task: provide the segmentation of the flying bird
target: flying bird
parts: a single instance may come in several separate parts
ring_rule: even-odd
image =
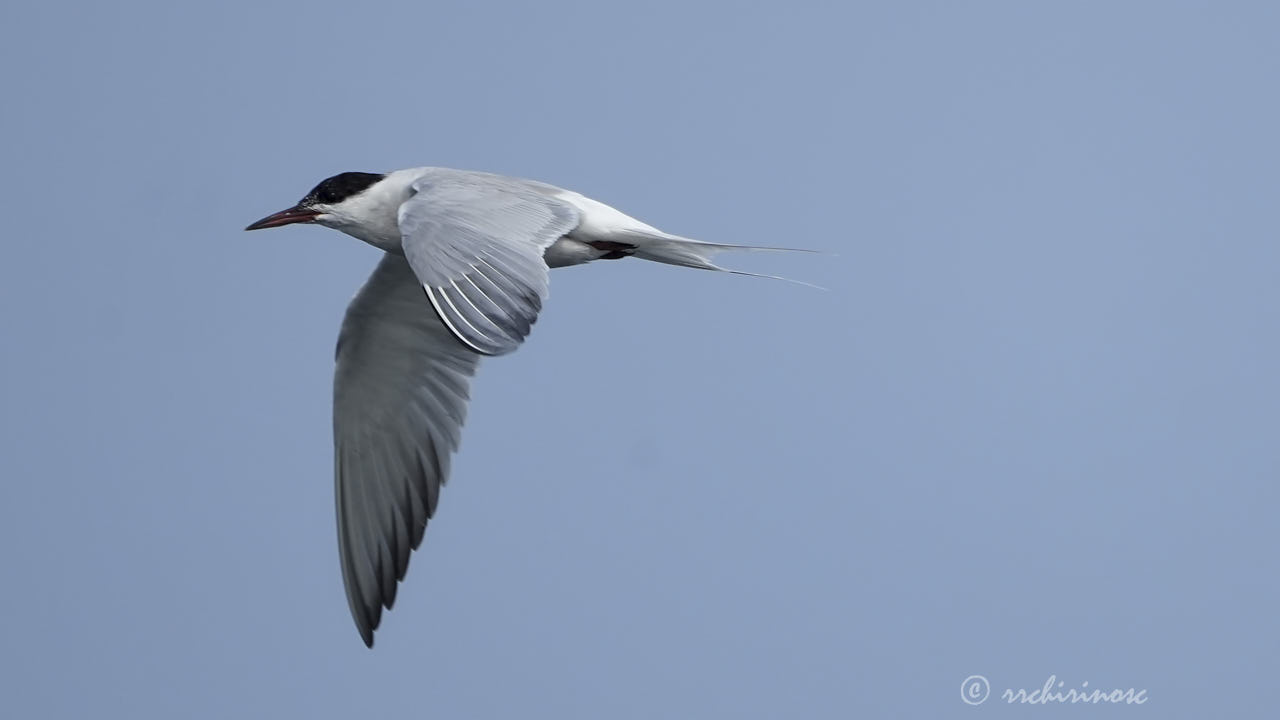
[[[774,249],[703,242],[668,234],[583,195],[540,182],[471,171],[426,167],[384,173],[345,172],[323,180],[295,205],[252,223],[248,231],[309,222],[336,229],[385,251],[383,257],[347,309],[338,337],[334,390],[335,485],[340,562],[349,608],[362,639],[370,648],[384,608],[391,609],[411,553],[421,542],[426,525],[436,510],[466,414],[470,382],[480,358],[514,351],[528,335],[548,295],[548,269],[607,259],[635,258],[706,270],[726,270],[710,262],[713,255],[724,250]]]

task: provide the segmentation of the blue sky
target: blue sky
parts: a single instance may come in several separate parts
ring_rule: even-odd
[[[1277,656],[1280,357],[1277,222],[1279,13],[1271,3],[929,3],[737,5],[708,3],[319,3],[15,5],[0,25],[6,259],[0,266],[0,539],[4,542],[0,705],[10,717],[874,717],[1101,714],[1105,709],[1007,708],[998,693],[1046,683],[1147,689],[1148,704],[1111,711],[1130,717],[1257,717],[1270,711]],[[430,164],[529,176],[578,190],[674,233],[715,241],[814,248],[824,256],[742,256],[737,266],[816,282],[830,291],[629,261],[558,270],[535,334],[517,354],[483,363],[454,476],[372,653],[359,642],[343,598],[333,529],[330,408],[332,347],[345,305],[377,260],[377,250],[320,227],[245,234],[243,225],[293,202],[323,176]],[[959,699],[961,681],[985,675],[994,696],[975,710]]]

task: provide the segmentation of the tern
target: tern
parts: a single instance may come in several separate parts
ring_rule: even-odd
[[[473,376],[480,358],[511,353],[525,340],[548,296],[548,269],[607,259],[635,258],[693,268],[756,275],[718,267],[710,259],[721,250],[778,250],[705,242],[666,233],[581,194],[540,182],[472,171],[425,167],[382,173],[345,172],[323,180],[293,206],[250,224],[248,231],[308,222],[339,230],[384,251],[384,255],[348,307],[338,337],[334,386],[335,493],[340,562],[349,608],[362,640],[370,649],[384,609],[392,607],[412,551],[419,546],[449,474],[451,454],[458,448]]]

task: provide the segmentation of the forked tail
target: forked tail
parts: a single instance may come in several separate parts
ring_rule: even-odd
[[[722,252],[733,251],[793,252],[812,253],[817,251],[790,248],[749,246],[706,242],[662,233],[627,232],[624,240],[636,246],[630,255],[642,259],[685,267],[780,280],[820,289],[826,289],[806,282],[784,277],[743,271],[722,267],[711,262],[711,258]]]

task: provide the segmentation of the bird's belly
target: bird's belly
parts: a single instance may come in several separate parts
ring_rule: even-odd
[[[550,268],[554,268],[586,263],[600,258],[606,253],[579,240],[566,236],[558,239],[544,251],[544,260]]]

